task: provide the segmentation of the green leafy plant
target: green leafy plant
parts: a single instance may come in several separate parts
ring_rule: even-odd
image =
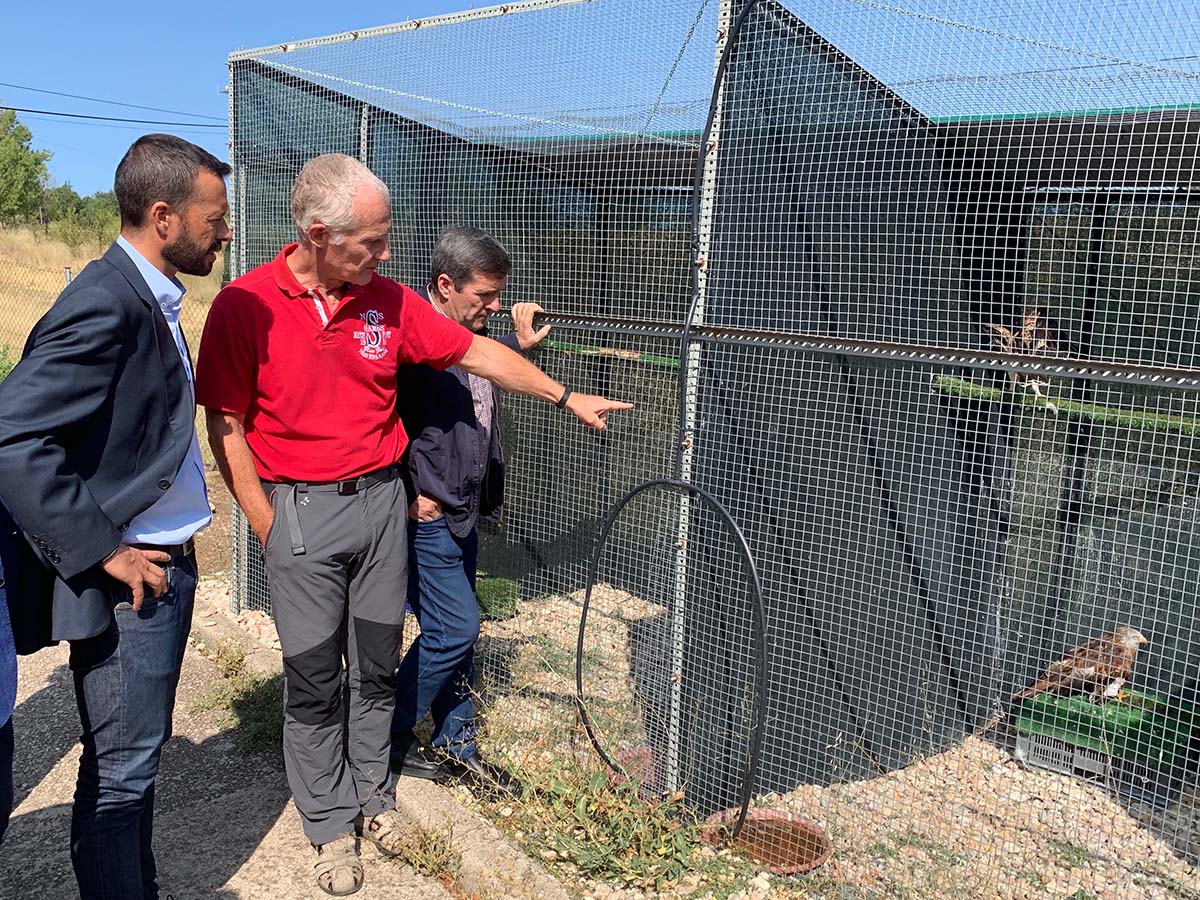
[[[482,572],[477,576],[476,591],[481,618],[485,620],[503,620],[511,618],[516,614],[519,595],[519,585],[515,580],[489,576]]]
[[[594,767],[555,760],[540,772],[520,771],[527,791],[519,805],[505,807],[508,823],[517,825],[520,837],[541,859],[552,865],[561,864],[588,878],[650,890],[662,891],[689,873],[708,874],[723,884],[737,885],[758,872],[751,864],[726,852],[717,853],[700,842],[700,824],[683,803],[683,792],[662,801],[647,796],[635,780],[622,780]]]
[[[4,380],[12,371],[15,367],[18,361],[17,356],[8,345],[0,345],[0,381]]]
[[[282,675],[265,675],[251,671],[247,666],[244,653],[234,641],[226,641],[218,645],[213,654],[213,660],[224,679],[202,697],[197,705],[200,710],[225,710],[229,724],[236,726],[238,748],[245,753],[281,752],[283,720]]]
[[[687,811],[677,803],[648,801],[640,797],[636,782],[614,781],[603,772],[581,773],[557,768],[544,786],[546,810],[558,826],[544,832],[548,847],[565,856],[589,876],[615,879],[634,885],[659,888],[664,882],[678,880],[692,863],[692,849],[698,845],[698,828]]]
[[[1084,867],[1095,860],[1095,856],[1085,847],[1066,841],[1051,839],[1049,844],[1054,856],[1055,863],[1064,868]]]
[[[401,862],[411,866],[420,874],[430,877],[447,876],[451,879],[456,877],[461,867],[461,856],[453,845],[451,824],[447,822],[444,827],[432,830],[420,827],[411,827],[406,833],[398,858]]]

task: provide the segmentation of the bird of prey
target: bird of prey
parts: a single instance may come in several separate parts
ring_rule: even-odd
[[[1059,329],[1044,309],[1038,306],[1030,306],[1025,310],[1020,328],[1014,331],[1002,325],[991,323],[986,326],[992,333],[992,341],[997,350],[1008,353],[1029,353],[1041,355],[1058,355],[1059,348],[1056,336]],[[1030,376],[1023,376],[1011,371],[1009,377],[1013,384],[1029,388],[1039,400],[1043,400],[1050,412],[1058,412],[1049,398],[1042,393],[1042,388],[1049,388],[1049,383]]]
[[[1057,338],[1058,326],[1043,308],[1038,306],[1030,306],[1025,309],[1021,325],[1016,332],[1004,326],[996,324],[988,324],[987,327],[994,335],[993,339],[998,349],[1007,352],[1020,352],[1044,355],[1056,355],[1060,349]]]
[[[1095,699],[1112,699],[1120,696],[1121,689],[1131,676],[1140,645],[1148,643],[1148,639],[1137,629],[1123,624],[1111,633],[1093,639],[1066,652],[1062,658],[1047,666],[1043,678],[1031,686],[1012,695],[1012,702],[1027,699],[1044,692],[1067,694],[1090,691]]]

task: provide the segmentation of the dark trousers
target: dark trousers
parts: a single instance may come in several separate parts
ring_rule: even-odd
[[[473,649],[481,628],[475,589],[478,537],[474,529],[464,538],[457,538],[450,530],[443,516],[431,522],[410,522],[410,562],[408,599],[422,630],[402,660],[397,677],[398,691],[393,731],[399,735],[410,733],[416,721],[429,711],[434,724],[433,745],[455,756],[473,751],[475,738],[475,710],[471,694],[473,679]]]
[[[82,900],[154,900],[158,897],[157,872],[151,845],[155,783],[162,748],[171,735],[173,706],[192,616],[197,574],[193,555],[174,560],[168,569],[169,587],[159,599],[148,596],[138,612],[117,593],[113,621],[101,635],[71,643],[70,658],[82,728],[83,747],[72,815],[71,856]]]
[[[0,730],[0,845],[2,845],[4,836],[12,810],[14,797],[13,790],[12,768],[14,745],[13,723],[10,717],[7,723]]]

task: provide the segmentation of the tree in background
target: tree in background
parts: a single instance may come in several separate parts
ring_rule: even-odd
[[[82,199],[82,213],[89,221],[106,227],[110,225],[115,229],[119,226],[119,209],[114,191],[101,192],[99,191]],[[112,237],[116,237],[116,230],[114,230]]]
[[[103,246],[115,240],[120,231],[119,209],[114,191],[96,193],[83,199],[83,219],[91,239],[98,245]]]
[[[44,186],[48,176],[46,163],[52,155],[49,151],[35,150],[31,147],[32,134],[29,129],[19,122],[13,110],[2,110],[0,114],[0,225],[34,221],[41,210]]]
[[[84,202],[69,182],[60,186],[44,188],[42,204],[42,222],[44,231],[48,231],[49,222],[62,220],[72,213],[78,215],[82,210]]]
[[[87,197],[80,197],[69,184],[45,189],[42,205],[44,231],[51,236],[74,250],[86,244],[104,245],[114,240],[119,231],[119,213],[115,195],[112,191],[96,193]]]
[[[113,191],[98,192],[84,199],[84,218],[92,238],[97,244],[103,246],[115,240],[120,232],[120,223],[119,208]]]

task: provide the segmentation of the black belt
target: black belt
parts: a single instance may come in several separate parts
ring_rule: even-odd
[[[349,480],[325,482],[288,482],[278,483],[282,486],[292,485],[298,493],[303,493],[308,491],[323,492],[335,492],[341,495],[354,495],[375,485],[392,481],[399,475],[398,465],[392,465]]]
[[[293,556],[304,555],[306,551],[299,519],[296,495],[308,492],[335,492],[340,495],[351,496],[376,485],[392,481],[401,476],[399,466],[394,464],[349,480],[326,482],[288,482],[275,484],[277,488],[289,489],[283,499],[283,510],[284,520],[289,532]]]
[[[136,549],[158,551],[168,553],[173,561],[191,556],[195,551],[194,539],[190,538],[182,544],[162,545],[143,543],[136,543],[128,545]]]

